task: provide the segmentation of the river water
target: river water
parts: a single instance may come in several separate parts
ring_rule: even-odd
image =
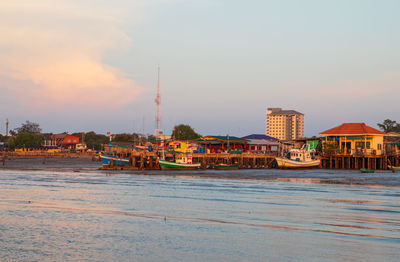
[[[185,172],[138,171],[134,172],[105,172],[90,168],[48,168],[34,170],[0,169],[0,261],[266,261],[400,261],[400,175],[387,172],[364,174],[354,171],[310,170],[296,171],[272,170],[199,171]]]

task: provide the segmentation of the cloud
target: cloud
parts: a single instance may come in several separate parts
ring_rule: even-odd
[[[117,8],[116,2],[98,1],[87,1],[61,0],[57,1],[43,0],[30,1],[12,0],[5,0],[0,2],[0,81],[0,91],[10,99],[15,99],[15,103],[22,105],[26,109],[42,110],[49,107],[63,109],[72,105],[89,107],[93,105],[107,104],[109,108],[118,108],[137,99],[144,90],[119,69],[110,65],[105,62],[105,55],[121,55],[132,44],[132,40],[124,31],[126,14],[123,8]],[[142,12],[149,5],[137,4],[132,6],[133,10],[134,22],[140,21]]]

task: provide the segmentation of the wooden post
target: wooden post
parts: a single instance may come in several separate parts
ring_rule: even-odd
[[[144,169],[144,164],[145,158],[143,154],[141,154],[140,157],[140,165],[139,169],[142,170]]]
[[[136,155],[135,157],[132,153],[131,156],[131,161],[132,167],[136,167]]]
[[[153,167],[153,157],[151,156],[147,157],[149,158],[149,167],[152,171]]]

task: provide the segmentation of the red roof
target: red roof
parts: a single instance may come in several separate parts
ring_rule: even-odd
[[[325,131],[320,133],[320,135],[386,135],[386,133],[380,131],[369,126],[368,126],[364,123],[345,123],[341,125]]]

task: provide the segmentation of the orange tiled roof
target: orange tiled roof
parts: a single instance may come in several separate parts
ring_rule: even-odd
[[[345,123],[341,125],[322,132],[321,131],[320,135],[385,135],[387,134],[376,129],[366,125],[365,123]]]

